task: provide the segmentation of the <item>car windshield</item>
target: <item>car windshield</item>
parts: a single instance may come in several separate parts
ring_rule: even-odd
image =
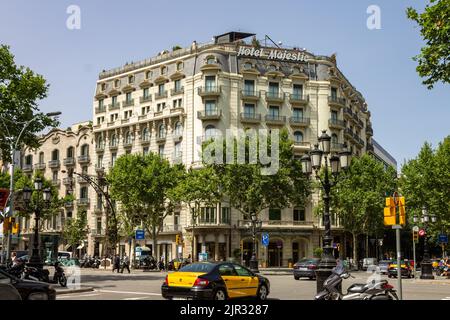
[[[215,266],[214,264],[208,263],[195,263],[183,267],[177,272],[196,272],[209,273]]]
[[[304,264],[308,264],[317,263],[318,260],[316,259],[302,259],[297,263]]]

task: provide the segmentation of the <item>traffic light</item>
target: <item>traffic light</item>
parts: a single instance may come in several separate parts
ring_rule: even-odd
[[[6,217],[3,222],[3,234],[5,234],[9,233],[10,227],[10,219],[7,217]]]
[[[19,231],[19,223],[15,223],[13,224],[12,225],[12,234],[17,235],[18,235]]]
[[[177,234],[176,237],[176,241],[175,241],[178,246],[180,243],[180,235]]]
[[[396,224],[396,210],[394,200],[392,197],[387,197],[386,200],[386,205],[384,209],[384,222],[385,226],[391,226]]]
[[[406,224],[406,220],[405,203],[405,199],[403,196],[398,198],[399,200],[398,204],[399,208],[399,213],[400,223],[398,224],[402,225],[404,225]]]
[[[413,231],[413,241],[417,242],[419,239],[419,232],[414,230]]]

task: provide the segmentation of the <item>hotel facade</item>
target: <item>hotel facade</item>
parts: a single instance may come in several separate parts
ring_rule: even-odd
[[[335,57],[319,56],[303,50],[264,46],[256,41],[244,42],[254,34],[232,32],[215,37],[214,43],[200,45],[195,42],[188,48],[162,52],[156,57],[100,73],[93,101],[93,128],[92,137],[95,145],[92,160],[96,170],[109,170],[119,156],[128,153],[157,153],[174,163],[182,163],[187,167],[201,167],[201,142],[229,129],[233,131],[250,128],[287,128],[294,142],[294,153],[299,157],[310,150],[324,129],[332,138],[332,152],[340,152],[345,142],[356,157],[373,149],[372,141],[373,131],[368,108],[364,98],[344,76],[337,66]],[[169,260],[181,254],[185,257],[207,251],[212,259],[226,259],[240,255],[243,260],[249,261],[252,243],[249,225],[240,212],[230,207],[229,203],[223,202],[213,207],[203,207],[201,216],[193,224],[185,207],[166,218],[158,239],[158,253]],[[305,208],[273,208],[263,211],[259,217],[262,222],[262,232],[269,232],[270,242],[267,248],[258,244],[258,255],[261,265],[282,266],[306,256],[312,256],[314,248],[321,246],[323,230],[322,220],[313,213],[320,195],[315,192]],[[335,245],[344,243],[343,233],[338,220],[332,216],[332,230]],[[119,250],[129,252],[129,240],[122,242]],[[89,198],[96,202],[95,190],[90,189]],[[151,247],[151,238],[137,243]],[[190,237],[193,226],[195,230],[194,248]],[[183,245],[177,245],[175,241],[178,234],[183,240]],[[94,246],[90,245],[88,251],[93,254]]]

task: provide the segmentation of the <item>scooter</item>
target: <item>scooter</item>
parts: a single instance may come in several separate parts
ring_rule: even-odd
[[[53,283],[59,283],[62,287],[66,287],[67,285],[67,279],[65,275],[64,270],[60,265],[60,261],[59,263],[58,261],[54,263],[55,271],[53,278]]]
[[[23,278],[27,280],[31,280],[50,283],[49,282],[49,271],[46,269],[40,269],[32,267],[26,266],[24,272],[24,276]]]
[[[343,281],[343,279],[347,279],[352,276],[346,271],[342,263],[341,263],[333,269],[331,274],[325,281],[323,285],[324,289],[315,296],[315,300],[394,300],[398,300],[398,297],[392,285],[389,284],[387,280],[375,281],[365,284],[352,284],[348,289],[346,294],[343,294],[339,288]]]

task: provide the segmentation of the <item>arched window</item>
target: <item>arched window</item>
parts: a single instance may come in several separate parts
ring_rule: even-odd
[[[82,144],[81,150],[81,154],[82,156],[86,156],[89,155],[89,146],[88,144],[84,144],[83,146]]]
[[[28,165],[32,165],[33,163],[33,156],[31,155],[29,155],[25,157],[25,164]]]
[[[129,131],[128,131],[125,136],[125,140],[124,143],[127,144],[131,144],[132,142],[132,133]]]
[[[114,147],[117,146],[118,142],[118,139],[116,134],[114,133],[113,133],[110,138],[110,146]]]
[[[120,86],[120,80],[115,80],[114,84],[116,88]]]
[[[337,134],[333,133],[331,137],[331,140],[332,144],[337,144],[338,142],[338,138]]]
[[[214,138],[216,135],[216,128],[212,125],[207,125],[205,129],[205,140],[207,140],[214,139]]]
[[[67,158],[73,158],[74,156],[74,149],[73,147],[69,147],[67,150]]]
[[[150,139],[150,132],[148,128],[149,127],[144,127],[142,131],[142,140],[145,141],[149,141]]]
[[[164,138],[166,135],[166,130],[164,124],[161,124],[159,127],[158,134],[159,138]]]
[[[303,141],[303,133],[301,131],[298,131],[294,132],[294,141],[298,143],[304,142]]]
[[[161,68],[161,75],[165,75],[167,72],[167,68],[168,67],[164,66],[162,67]]]
[[[147,71],[146,74],[146,79],[150,79],[152,76],[152,71]]]
[[[128,82],[129,84],[133,84],[134,82],[134,76],[132,75],[131,74],[128,78]]]
[[[179,136],[183,134],[183,126],[179,120],[175,125],[174,135]]]
[[[104,148],[104,143],[103,136],[101,135],[99,135],[97,141],[97,148],[102,149]]]
[[[181,71],[183,68],[183,62],[179,62],[178,64],[177,62],[177,71]]]
[[[209,64],[215,64],[216,62],[217,61],[215,56],[208,56],[206,60],[206,63]]]
[[[59,150],[56,149],[52,151],[52,160],[59,160]]]
[[[40,164],[44,163],[44,152],[40,152],[39,155],[39,162]]]

